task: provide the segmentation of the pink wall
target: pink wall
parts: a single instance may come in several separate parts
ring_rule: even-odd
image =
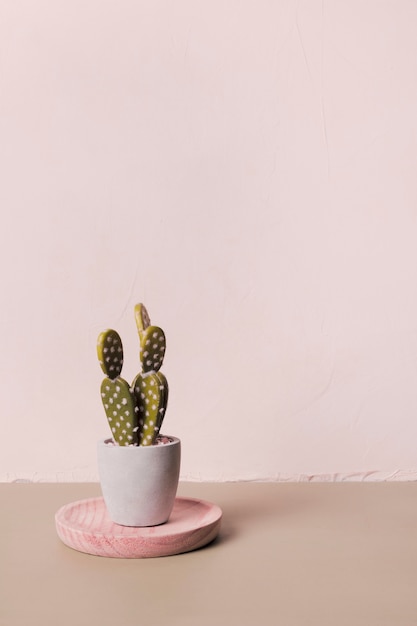
[[[101,375],[95,356],[95,338],[101,329],[115,326],[124,337],[126,350],[125,377],[131,379],[138,369],[133,304],[142,300],[169,337],[165,371],[172,389],[165,430],[183,438],[183,479],[303,479],[308,476],[353,477],[417,477],[417,391],[417,37],[417,3],[400,1],[309,1],[81,0],[5,0],[0,5],[0,167],[2,323],[0,480],[85,480],[96,477],[95,441],[108,432],[98,393]]]

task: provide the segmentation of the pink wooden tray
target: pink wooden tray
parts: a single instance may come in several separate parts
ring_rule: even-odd
[[[152,527],[127,527],[116,524],[110,520],[103,498],[99,497],[74,502],[61,507],[55,515],[56,528],[59,538],[68,546],[76,550],[93,555],[120,558],[146,558],[173,555],[197,549],[211,542],[217,535],[220,527],[222,512],[217,505],[199,499],[183,498],[176,498],[170,518],[165,524]]]

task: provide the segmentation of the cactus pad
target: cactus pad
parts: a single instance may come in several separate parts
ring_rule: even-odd
[[[123,348],[121,339],[119,335],[116,331],[111,329],[101,332],[97,341],[97,354],[101,368],[107,377],[113,380],[120,376],[123,364]]]
[[[134,311],[136,323],[140,338],[141,338],[143,332],[149,327],[151,323],[149,315],[145,307],[141,302],[135,306]]]
[[[138,409],[139,439],[139,445],[145,446],[152,445],[159,433],[166,408],[166,404],[168,396],[167,391],[167,385],[162,384],[159,372],[158,373],[138,374],[135,379],[132,386]]]
[[[162,329],[156,326],[150,326],[143,332],[141,340],[140,358],[142,365],[143,373],[152,372],[157,372],[161,366],[165,355],[166,343],[165,335]]]
[[[155,374],[159,382],[159,387],[161,395],[161,407],[160,407],[156,425],[159,433],[162,425],[163,419],[164,419],[168,401],[168,396],[169,390],[167,380],[162,372],[158,371]]]
[[[128,383],[123,379],[119,377],[113,380],[109,378],[105,378],[101,385],[101,391],[102,401],[113,436],[114,442],[121,446],[134,445],[138,445],[138,419],[135,399],[130,390]]]

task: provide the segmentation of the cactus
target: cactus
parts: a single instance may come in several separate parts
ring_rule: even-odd
[[[131,386],[120,376],[123,364],[123,348],[121,338],[115,330],[109,329],[99,335],[97,345],[97,353],[100,365],[106,376],[101,385],[102,400],[115,444],[122,445],[146,446],[154,444],[159,433],[166,410],[168,398],[168,382],[160,370],[165,353],[166,345],[165,334],[161,328],[151,325],[149,316],[143,303],[135,306],[135,316],[140,342],[140,359],[142,366],[142,371],[136,375]]]

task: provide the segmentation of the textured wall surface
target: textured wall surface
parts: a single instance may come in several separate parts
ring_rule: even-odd
[[[346,0],[294,1],[96,0],[4,0],[0,4],[1,329],[1,407],[0,480],[88,480],[96,477],[95,442],[109,432],[98,394],[102,375],[94,355],[97,333],[114,326],[124,338],[126,357],[124,376],[131,380],[138,369],[137,338],[133,315],[134,303],[146,302],[154,322],[164,327],[168,343],[164,371],[172,388],[164,432],[181,437],[183,444],[182,477],[195,480],[310,479],[417,477],[417,457],[417,136],[417,4],[409,1]]]

